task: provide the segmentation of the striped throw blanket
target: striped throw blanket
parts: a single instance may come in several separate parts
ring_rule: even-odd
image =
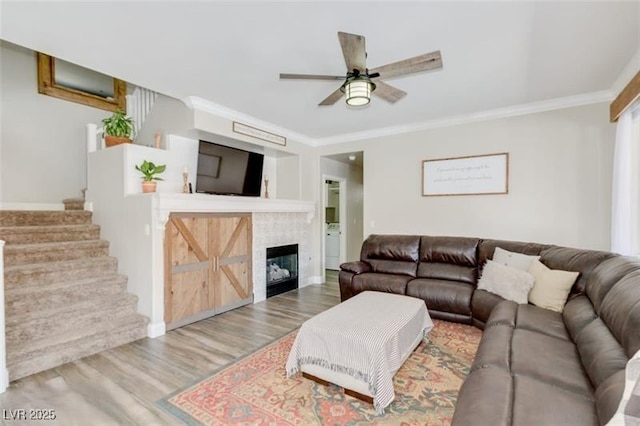
[[[393,377],[413,349],[417,338],[424,338],[433,327],[433,323],[430,318],[423,300],[400,295],[368,291],[360,294],[308,320],[302,325],[290,352],[286,367],[287,377],[297,373],[303,365],[315,365],[331,371],[346,374],[353,378],[366,384],[373,399],[376,410],[380,413],[394,400]]]
[[[626,381],[625,388],[621,402],[616,413],[607,425],[610,426],[640,426],[640,350],[628,362],[626,367],[625,376]]]

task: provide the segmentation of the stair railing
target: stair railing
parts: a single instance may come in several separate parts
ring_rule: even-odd
[[[86,133],[87,153],[93,152],[105,148],[104,144],[104,140],[102,136],[103,130],[102,126],[100,128],[95,124],[89,122],[86,126]]]
[[[4,275],[4,256],[3,251],[5,242],[0,239],[0,393],[6,392],[9,382],[8,372],[6,364],[6,359],[5,316]]]
[[[132,94],[126,96],[127,110],[127,115],[133,118],[135,135],[137,134],[141,128],[148,115],[151,111],[157,98],[158,93],[148,89],[140,87],[136,87]]]

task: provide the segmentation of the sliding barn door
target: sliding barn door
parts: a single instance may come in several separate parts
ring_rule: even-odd
[[[212,241],[212,250],[218,260],[215,275],[216,289],[216,307],[231,309],[240,305],[246,300],[252,296],[252,290],[251,255],[252,251],[251,240],[251,216],[242,216],[211,218],[211,232],[219,237]]]
[[[253,293],[251,263],[252,246],[251,233],[251,216],[247,214],[220,215],[216,214],[175,213],[171,214],[165,232],[165,320],[168,330],[251,302]]]

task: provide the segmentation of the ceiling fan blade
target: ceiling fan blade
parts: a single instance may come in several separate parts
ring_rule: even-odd
[[[442,68],[442,59],[440,51],[436,51],[425,54],[379,67],[373,69],[369,71],[370,74],[379,73],[381,78],[389,78],[413,73],[435,69]]]
[[[366,72],[366,60],[365,37],[360,35],[338,32],[339,39],[342,49],[347,69],[350,72],[356,69],[362,73]]]
[[[294,74],[280,73],[280,79],[301,79],[324,80],[344,80],[346,76],[338,76],[322,75],[300,74]]]
[[[327,106],[335,104],[343,95],[341,88],[338,88],[337,90],[332,93],[326,98],[321,102],[317,105],[320,106]]]
[[[378,80],[375,82],[376,86],[375,90],[372,93],[393,104],[407,95],[407,93],[403,91]]]

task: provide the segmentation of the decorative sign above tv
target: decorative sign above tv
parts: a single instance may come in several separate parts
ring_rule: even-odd
[[[282,136],[275,134],[253,127],[234,121],[233,124],[233,132],[269,142],[280,145],[286,146],[286,138]]]
[[[509,153],[503,153],[492,154],[452,158],[424,160],[422,164],[423,196],[473,195],[508,194],[508,171]]]
[[[262,179],[264,156],[260,154],[200,140],[199,145],[196,185],[196,192],[224,195],[260,196]]]

